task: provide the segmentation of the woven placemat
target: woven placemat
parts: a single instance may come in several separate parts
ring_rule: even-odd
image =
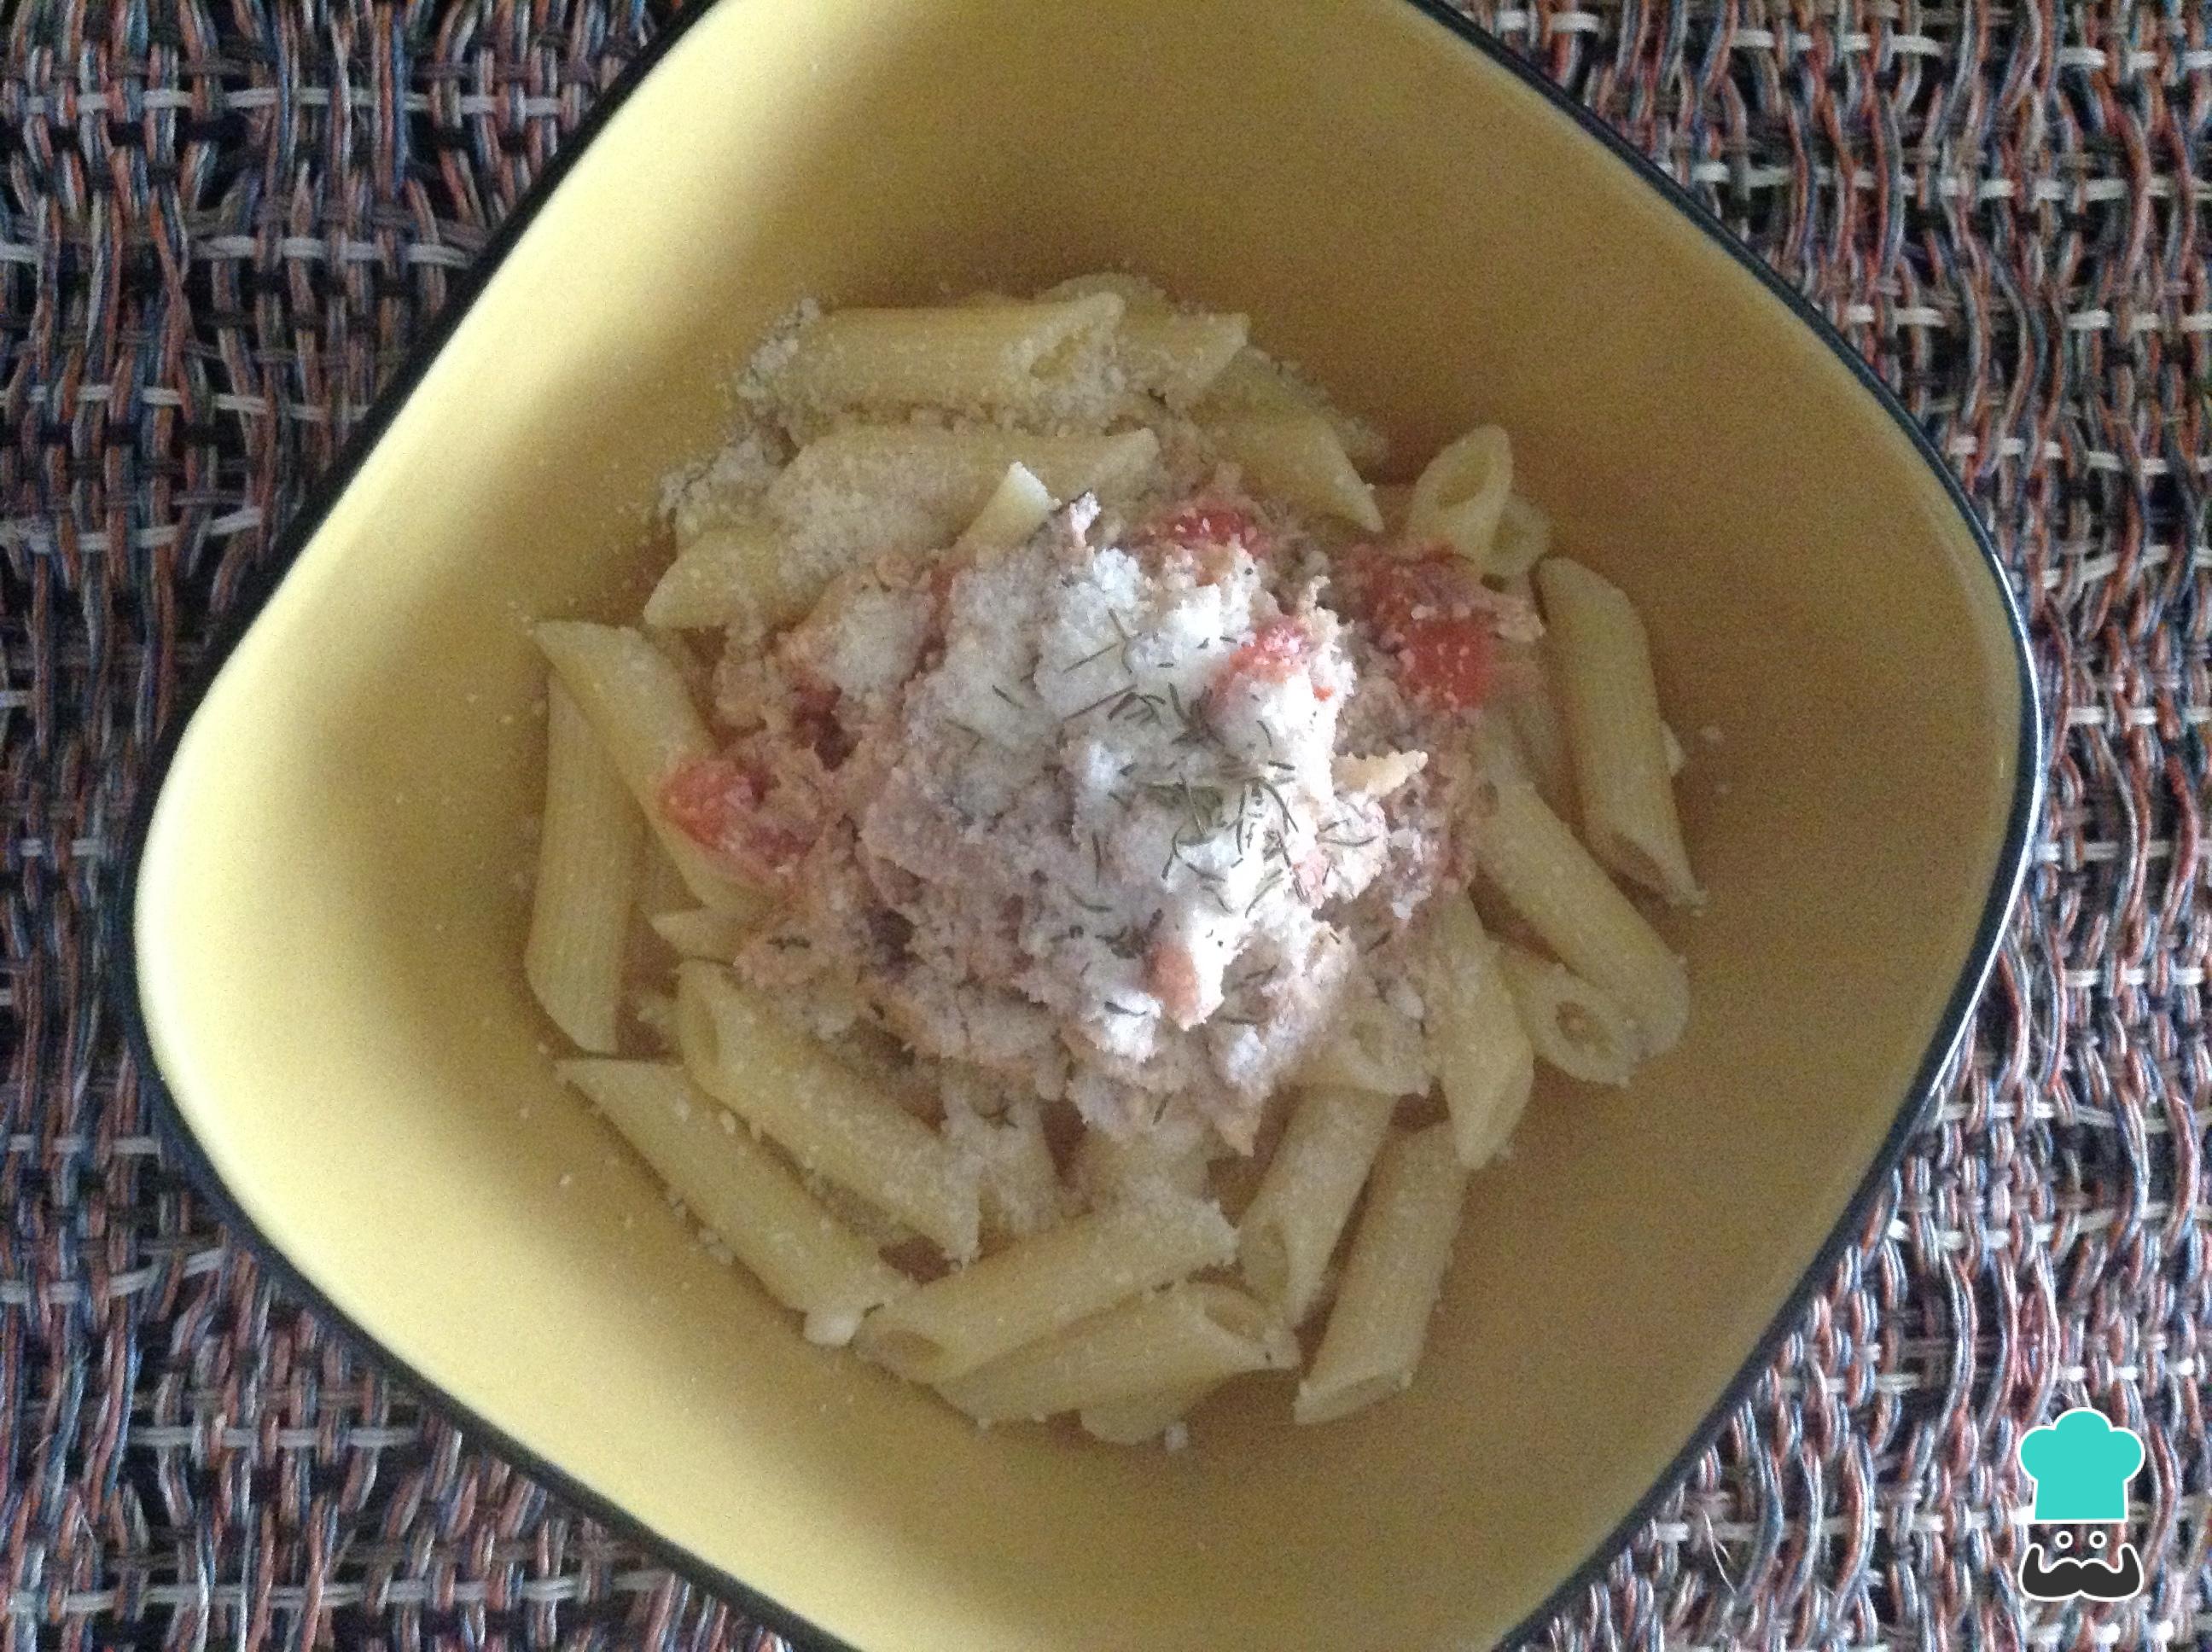
[[[1682,1492],[1550,1637],[1556,1648],[1886,1649],[2212,1644],[2207,1361],[2212,1361],[2212,1057],[2205,1038],[2208,589],[2212,14],[2202,6],[1567,2],[1476,14],[1644,149],[1837,321],[1951,457],[2015,574],[2032,617],[2055,729],[2050,811],[2032,882],[1966,1055],[1879,1218]],[[0,1157],[0,1557],[9,1646],[562,1644],[744,1649],[767,1641],[485,1455],[267,1285],[162,1155],[103,994],[99,924],[144,757],[209,628],[503,214],[660,18],[643,0],[324,4],[318,0],[0,0],[0,752],[6,795]],[[2132,1529],[2152,1581],[2140,1600],[2094,1609],[2025,1600],[2014,1582],[2027,1496],[2014,1454],[2023,1431],[2075,1403],[2092,1403],[2145,1438]]]

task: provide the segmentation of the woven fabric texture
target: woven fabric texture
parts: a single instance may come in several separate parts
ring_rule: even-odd
[[[2201,6],[1890,0],[1567,0],[1512,8],[1476,3],[1474,15],[1639,145],[1838,324],[1948,455],[2011,568],[2031,616],[2056,735],[2037,866],[1969,1047],[1881,1212],[1680,1493],[1548,1636],[1554,1648],[1942,1649],[2212,1644],[2212,1445],[2205,1415],[2212,1348],[2212,1059],[2205,1032],[2209,589],[2212,13]],[[663,16],[645,1],[0,0],[0,780],[5,800],[0,973],[0,1595],[9,1646],[586,1645],[746,1649],[768,1641],[474,1445],[278,1292],[163,1157],[101,987],[118,842],[151,746],[211,626],[503,215]],[[2132,1525],[2151,1583],[2128,1604],[2044,1606],[2014,1586],[2029,1490],[2014,1454],[2024,1430],[2074,1403],[2094,1404],[2146,1441]]]

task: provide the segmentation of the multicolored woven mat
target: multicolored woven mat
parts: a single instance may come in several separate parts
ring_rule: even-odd
[[[2057,735],[2039,865],[1967,1055],[1879,1218],[1681,1493],[1548,1637],[1555,1648],[1942,1649],[2211,1645],[2212,1058],[2204,1022],[2212,559],[2203,502],[2212,458],[2212,9],[2119,3],[1551,0],[1474,13],[1639,145],[1837,321],[1949,454],[2012,567],[2031,613]],[[600,0],[0,0],[0,765],[7,871],[0,896],[0,1593],[9,1646],[751,1646],[771,1639],[675,1582],[442,1423],[263,1280],[163,1157],[105,1001],[99,928],[143,758],[210,625],[502,215],[661,19],[659,4]],[[2084,1402],[2139,1432],[2148,1451],[2132,1505],[2149,1585],[2125,1604],[2038,1603],[2014,1583],[2030,1490],[2014,1454],[2029,1427]]]

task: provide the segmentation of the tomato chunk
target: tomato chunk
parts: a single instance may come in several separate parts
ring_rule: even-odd
[[[758,769],[729,755],[696,759],[674,770],[661,786],[659,800],[663,815],[686,835],[729,864],[741,877],[767,882],[787,874],[811,847],[816,835],[769,806],[769,779]]]
[[[1466,562],[1446,548],[1434,548],[1408,557],[1394,556],[1373,547],[1360,547],[1346,554],[1342,570],[1352,608],[1369,623],[1378,643],[1396,659],[1402,686],[1426,704],[1447,711],[1467,710],[1480,704],[1491,690],[1495,654],[1495,598]]]
[[[1240,683],[1251,682],[1271,684],[1284,683],[1309,666],[1313,650],[1312,640],[1305,627],[1294,618],[1280,617],[1265,622],[1230,654],[1210,688],[1217,695]]]
[[[1471,618],[1421,619],[1409,622],[1400,635],[1397,651],[1401,683],[1417,699],[1446,711],[1462,711],[1480,706],[1488,695],[1492,678],[1495,641],[1486,624]]]
[[[1385,638],[1419,619],[1473,613],[1486,608],[1488,594],[1468,563],[1446,548],[1428,549],[1412,556],[1398,556],[1364,545],[1346,554],[1344,570],[1358,610]]]

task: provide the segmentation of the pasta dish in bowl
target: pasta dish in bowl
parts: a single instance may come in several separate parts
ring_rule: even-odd
[[[1544,513],[1514,490],[1507,434],[1479,427],[1431,456],[1410,487],[1376,490],[1359,473],[1381,440],[1249,342],[1247,317],[1181,307],[1141,277],[1099,275],[1022,301],[795,313],[756,354],[723,453],[669,489],[675,552],[633,626],[549,620],[535,634],[550,664],[548,794],[526,972],[577,1055],[561,1067],[815,1343],[852,1347],[986,1424],[1068,1414],[1105,1441],[1183,1440],[1185,1412],[1232,1379],[1296,1370],[1296,1421],[1341,1418],[1412,1381],[1472,1173],[1504,1151],[1541,1060],[1578,1079],[1617,1084],[1680,1038],[1690,1010],[1686,971],[1637,903],[1699,902],[1672,797],[1681,749],[1662,721],[1644,628],[1620,590],[1553,548]]]
[[[1868,1223],[1989,969],[2026,856],[2039,726],[2008,586],[1940,462],[1819,318],[1442,7],[1115,1],[1035,8],[688,5],[565,144],[264,561],[248,572],[144,771],[111,975],[169,1151],[267,1275],[549,1488],[797,1643],[914,1652],[1335,1644],[1464,1652],[1581,1598],[1773,1364]]]

